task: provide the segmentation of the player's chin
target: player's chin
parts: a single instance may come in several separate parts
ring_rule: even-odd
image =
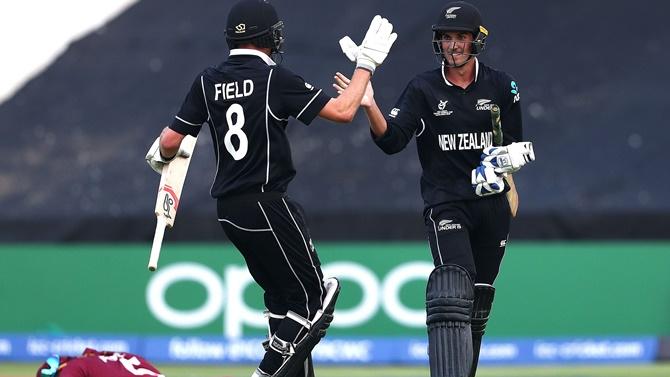
[[[447,58],[446,61],[449,67],[453,67],[457,66],[462,63],[458,60],[460,59],[455,59]]]
[[[457,56],[456,58],[450,57],[446,57],[445,59],[448,65],[452,67],[459,67],[463,65],[463,64],[467,62],[467,57],[463,56]]]

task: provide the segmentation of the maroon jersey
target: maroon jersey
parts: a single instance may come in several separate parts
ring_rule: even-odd
[[[106,351],[97,351],[93,349],[87,348],[80,357],[60,357],[59,366],[57,373],[54,377],[134,377],[141,376],[164,377],[157,369],[141,356],[129,353]],[[36,377],[40,377],[44,376],[41,371],[45,368],[50,369],[46,362],[38,369]]]

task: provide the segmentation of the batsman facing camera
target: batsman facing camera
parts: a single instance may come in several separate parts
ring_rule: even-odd
[[[431,28],[433,35],[431,43],[440,63],[440,68],[418,74],[408,83],[395,104],[385,117],[375,101],[373,88],[369,84],[363,103],[375,144],[387,154],[399,153],[414,137],[422,170],[421,191],[424,202],[424,220],[435,267],[428,279],[426,298],[429,367],[431,377],[475,377],[481,343],[494,299],[494,284],[508,240],[511,219],[516,213],[519,198],[511,175],[536,158],[531,143],[523,140],[519,85],[510,75],[479,62],[478,57],[484,49],[489,31],[484,27],[479,9],[466,2],[458,1],[447,4],[440,12],[436,22]],[[356,60],[362,48],[345,36],[339,44],[349,60]],[[347,76],[336,74],[334,86],[340,92],[351,84]]]
[[[445,61],[445,64],[451,67],[459,67],[464,65],[472,58],[477,56],[484,50],[486,43],[485,41],[489,34],[487,29],[483,26],[481,16],[478,9],[469,3],[461,1],[457,1],[449,4],[444,8],[437,21],[432,27],[433,35],[433,50],[438,59]],[[461,63],[455,63],[455,59],[446,58],[454,52],[443,48],[443,43],[445,40],[446,32],[458,32],[456,31],[468,32],[472,34],[473,40],[471,41],[467,59]]]

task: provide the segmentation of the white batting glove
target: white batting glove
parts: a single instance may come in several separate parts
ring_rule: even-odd
[[[160,135],[154,142],[146,154],[145,159],[149,165],[153,170],[159,174],[162,174],[162,170],[165,164],[166,164],[173,160],[177,156],[189,158],[190,154],[188,152],[180,148],[176,155],[168,159],[162,156],[160,149]]]
[[[514,173],[530,162],[535,160],[535,157],[532,142],[516,142],[504,147],[489,147],[484,150],[482,155],[481,164],[482,166],[493,168],[496,173]]]
[[[340,40],[340,45],[343,51],[349,60],[356,62],[358,68],[363,68],[373,73],[377,67],[383,63],[398,35],[392,32],[393,26],[387,19],[377,15],[373,19],[362,43],[358,47],[347,35]]]
[[[360,51],[360,47],[347,35],[340,39],[339,42],[341,48],[346,57],[352,62],[356,62]]]
[[[481,164],[471,171],[471,183],[473,186],[482,183],[487,183],[491,184],[496,183],[501,176],[500,174],[496,173],[494,169],[489,167],[486,167]]]
[[[496,173],[494,169],[480,165],[471,171],[471,183],[473,188],[478,196],[486,196],[500,193],[504,191],[505,187],[505,182],[502,175]]]
[[[492,184],[485,183],[481,183],[475,186],[474,188],[477,195],[482,197],[502,193],[505,187],[504,184],[504,180],[500,177],[500,182]]]

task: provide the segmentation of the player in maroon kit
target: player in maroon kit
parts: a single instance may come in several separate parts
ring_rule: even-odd
[[[88,348],[84,350],[81,356],[61,356],[55,355],[48,358],[37,371],[36,377],[132,377],[143,376],[164,377],[155,367],[141,356],[129,353],[109,351],[98,351]]]

